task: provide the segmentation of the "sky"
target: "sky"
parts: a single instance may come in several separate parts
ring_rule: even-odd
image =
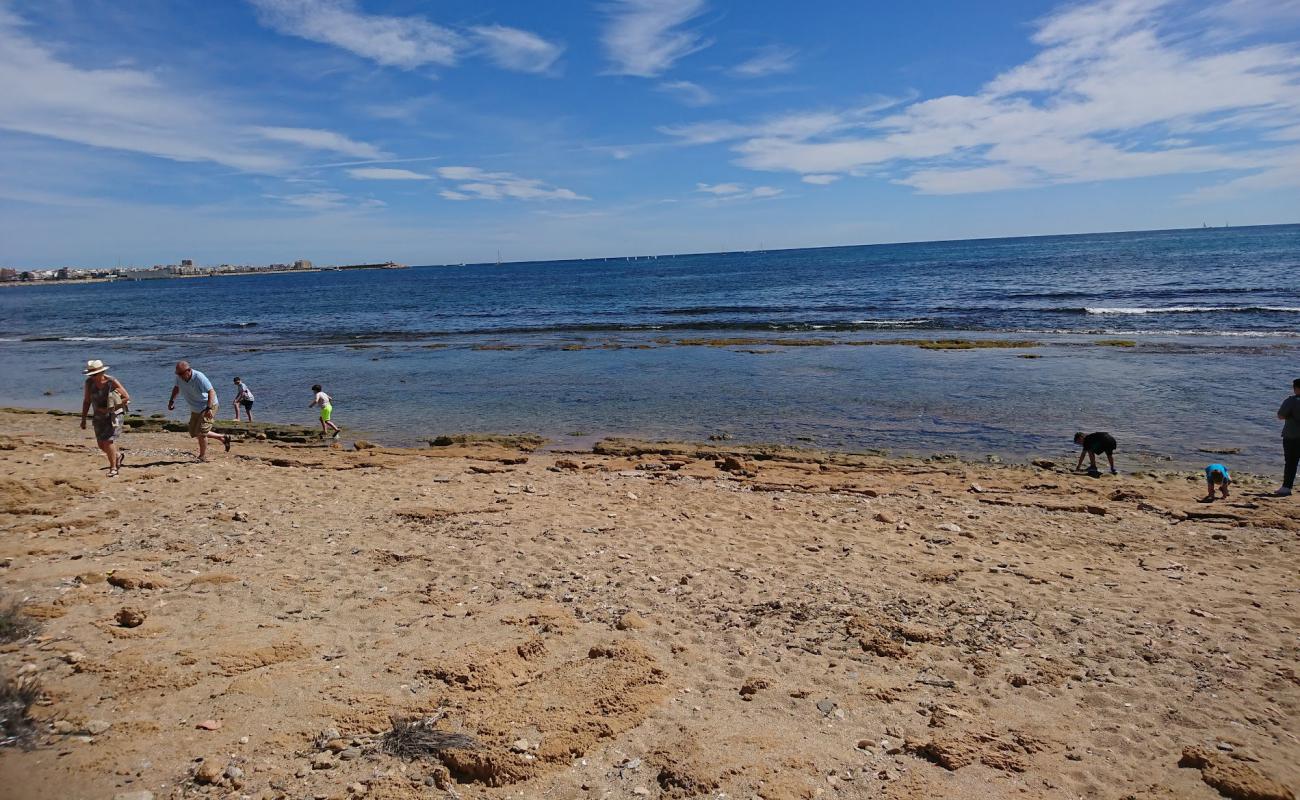
[[[1145,229],[1300,222],[1300,0],[1028,2],[704,0],[0,0],[0,265],[17,267],[243,263],[396,261],[413,264],[511,261]]]

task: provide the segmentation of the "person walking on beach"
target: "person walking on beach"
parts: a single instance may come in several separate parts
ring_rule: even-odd
[[[1215,487],[1218,486],[1223,499],[1230,497],[1228,488],[1232,481],[1228,468],[1222,464],[1209,464],[1205,469],[1207,492],[1206,501],[1213,501],[1215,497]]]
[[[325,436],[332,430],[333,438],[337,439],[341,432],[341,428],[331,421],[332,413],[332,401],[329,395],[324,392],[321,385],[317,384],[311,388],[315,395],[309,408],[320,406],[321,437]]]
[[[1086,435],[1081,432],[1076,432],[1074,436],[1074,443],[1081,445],[1081,450],[1075,470],[1079,470],[1082,466],[1085,455],[1089,458],[1090,466],[1088,471],[1090,475],[1099,475],[1096,456],[1103,453],[1107,456],[1111,475],[1118,475],[1112,454],[1117,447],[1116,439],[1108,432],[1094,432]]]
[[[99,360],[89,360],[83,372],[85,376],[81,417],[81,429],[86,430],[87,415],[93,408],[93,427],[97,444],[108,459],[108,477],[116,477],[126,457],[118,450],[117,441],[122,432],[123,417],[130,400],[128,392],[117,379],[107,374],[108,367]]]
[[[215,389],[209,379],[202,372],[192,369],[186,361],[178,361],[175,368],[176,379],[168,404],[168,411],[174,410],[177,395],[182,393],[190,411],[188,430],[190,436],[198,440],[198,461],[207,463],[207,441],[211,439],[222,442],[224,449],[228,452],[231,446],[231,436],[215,434],[212,429],[219,402]]]
[[[1291,496],[1299,462],[1300,460],[1300,377],[1293,381],[1293,394],[1284,400],[1277,414],[1278,418],[1284,421],[1282,436],[1285,464],[1282,485],[1273,494],[1279,497]]]
[[[233,402],[235,413],[234,419],[237,423],[240,418],[241,405],[246,414],[248,423],[253,423],[252,412],[255,398],[251,390],[246,383],[242,382],[240,377],[235,377],[233,381],[236,387],[236,395]]]

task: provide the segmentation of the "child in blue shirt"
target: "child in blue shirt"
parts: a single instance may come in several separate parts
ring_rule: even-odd
[[[1228,468],[1221,464],[1216,463],[1208,465],[1205,469],[1207,492],[1206,501],[1213,501],[1215,497],[1215,486],[1219,485],[1222,498],[1227,499],[1229,494],[1228,486],[1232,483]]]

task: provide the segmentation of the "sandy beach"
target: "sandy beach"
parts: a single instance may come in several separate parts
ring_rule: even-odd
[[[0,646],[0,677],[38,679],[43,696],[30,710],[29,747],[0,750],[0,785],[6,798],[519,798],[1274,798],[1291,798],[1300,784],[1300,501],[1262,498],[1275,482],[1241,477],[1231,500],[1200,504],[1205,484],[1192,472],[1085,478],[1057,466],[989,465],[725,447],[604,442],[594,453],[531,452],[488,441],[410,450],[244,440],[209,464],[195,464],[183,433],[126,433],[127,466],[111,481],[89,436],[66,417],[0,411],[0,588],[40,625],[32,636]],[[419,736],[391,734],[395,716],[449,748],[395,756]]]

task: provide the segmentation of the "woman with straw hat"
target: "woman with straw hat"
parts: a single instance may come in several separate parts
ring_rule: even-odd
[[[97,443],[108,459],[109,467],[108,477],[116,477],[125,456],[118,451],[116,440],[121,433],[124,413],[129,403],[129,395],[120,382],[107,374],[108,367],[99,360],[89,360],[83,372],[85,376],[81,426],[85,430],[88,412],[93,408],[93,426]]]

